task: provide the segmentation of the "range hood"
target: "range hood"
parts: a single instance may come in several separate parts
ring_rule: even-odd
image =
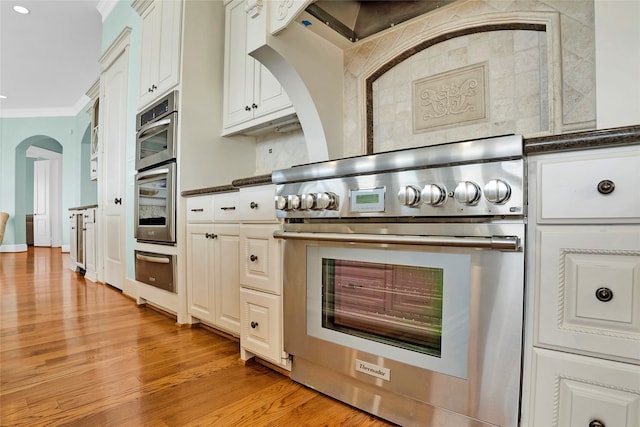
[[[454,2],[456,0],[415,0],[411,1],[401,0],[318,0],[307,7],[305,11],[351,42],[355,42],[418,16]]]

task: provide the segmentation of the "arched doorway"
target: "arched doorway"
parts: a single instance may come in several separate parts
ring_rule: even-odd
[[[46,208],[46,212],[41,212],[43,219],[48,226],[49,242],[39,241],[40,245],[58,247],[62,245],[62,206],[61,199],[63,147],[58,141],[45,135],[35,135],[24,140],[16,147],[15,166],[15,242],[27,242],[26,215],[33,213],[36,207],[34,200],[36,183],[34,177],[36,170],[40,171],[40,177],[47,180],[46,184],[41,182],[40,191],[44,191],[39,198],[47,206],[41,206],[37,209]]]

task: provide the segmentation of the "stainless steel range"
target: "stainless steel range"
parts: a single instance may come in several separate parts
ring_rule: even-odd
[[[276,208],[285,221],[284,229],[275,236],[284,239],[284,316],[285,350],[292,355],[292,379],[388,420],[407,426],[514,426],[518,425],[521,376],[524,274],[524,165],[521,135],[501,137],[417,148],[306,165],[273,172],[272,179],[277,185]]]

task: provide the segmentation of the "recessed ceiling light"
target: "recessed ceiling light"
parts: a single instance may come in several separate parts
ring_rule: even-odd
[[[14,11],[20,14],[29,14],[30,12],[30,10],[25,7],[17,5],[14,5],[13,8]]]
[[[5,99],[8,98],[4,95],[0,95],[0,99]]]

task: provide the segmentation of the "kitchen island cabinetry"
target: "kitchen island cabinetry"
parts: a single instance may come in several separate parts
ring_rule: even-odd
[[[234,0],[226,4],[225,11],[224,89],[223,100],[223,135],[228,135],[240,133],[251,133],[264,126],[272,128],[274,123],[286,124],[297,121],[296,115],[289,98],[278,81],[267,68],[247,54],[246,42],[247,38],[247,14],[245,10],[245,0]]]
[[[182,0],[165,1],[159,0],[136,0],[131,4],[141,17],[140,48],[139,109],[143,108],[165,94],[180,82],[180,57],[182,10]]]
[[[275,187],[271,185],[242,188],[240,192],[240,213],[241,219],[240,238],[241,326],[240,330],[241,358],[245,360],[257,356],[284,369],[290,369],[290,360],[284,349],[283,335],[282,268],[282,243],[273,237],[273,232],[282,228],[276,216],[274,207]]]
[[[640,145],[623,146],[538,155],[529,157],[529,247],[534,249],[529,251],[529,321],[533,324],[529,357],[530,362],[528,395],[525,413],[529,426],[640,426],[640,199],[638,191],[640,187]]]
[[[207,195],[187,199],[187,281],[188,311],[191,316],[203,322],[237,336],[239,332],[240,311],[239,276],[239,227],[237,209],[238,200],[237,192],[214,195]]]

